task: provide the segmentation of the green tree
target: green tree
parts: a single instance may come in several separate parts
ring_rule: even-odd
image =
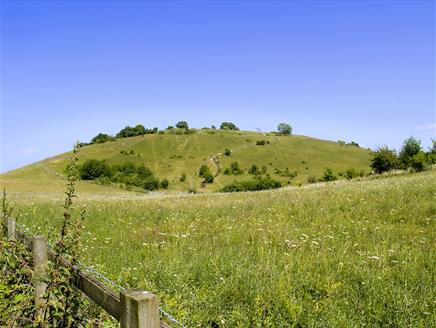
[[[285,123],[279,123],[277,129],[279,134],[284,135],[291,135],[292,133],[292,128],[289,124]]]
[[[410,167],[416,172],[420,172],[426,169],[426,168],[428,164],[428,158],[426,154],[422,151],[421,151],[414,155],[410,161]]]
[[[220,126],[220,129],[227,130],[239,130],[239,129],[234,123],[230,122],[222,122]]]
[[[180,129],[187,129],[185,130],[189,129],[188,123],[185,121],[179,121],[178,123],[177,121],[176,127]]]
[[[377,173],[381,173],[389,171],[395,169],[399,167],[399,162],[398,157],[394,150],[389,149],[387,146],[379,147],[378,150],[374,152],[374,155],[371,161],[370,167]]]
[[[403,168],[406,168],[411,166],[411,161],[414,155],[418,154],[422,149],[421,146],[421,141],[412,137],[408,137],[403,143],[403,145],[399,155],[399,159],[401,164]]]
[[[103,143],[107,141],[109,141],[113,139],[110,135],[102,133],[99,133],[98,135],[93,138],[92,137],[91,143]]]

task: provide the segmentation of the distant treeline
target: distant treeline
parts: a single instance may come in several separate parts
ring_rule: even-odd
[[[125,138],[144,135],[149,134],[162,134],[166,133],[175,134],[190,134],[195,133],[195,129],[190,129],[188,123],[185,121],[180,121],[174,126],[169,126],[164,130],[160,130],[156,127],[152,128],[145,128],[141,123],[133,127],[127,126],[122,129],[114,136],[104,133],[99,133],[88,143],[81,142],[79,144],[81,147],[93,144],[104,143],[109,141],[113,141],[120,138]],[[283,136],[292,134],[292,128],[289,124],[285,123],[280,123],[277,128],[277,132],[273,132],[279,135],[283,135]],[[220,130],[231,130],[238,131],[239,129],[234,123],[230,122],[222,122],[220,126]],[[215,125],[213,125],[209,128],[201,128],[204,129],[208,129],[215,130],[217,129]]]

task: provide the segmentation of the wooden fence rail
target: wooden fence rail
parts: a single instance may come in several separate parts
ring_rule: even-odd
[[[107,286],[92,276],[84,272],[61,257],[62,262],[72,271],[72,283],[95,303],[120,322],[121,328],[168,328],[170,327],[160,320],[159,309],[159,297],[153,294],[139,289],[130,289],[117,293]],[[18,240],[24,244],[28,250],[32,252],[33,257],[34,273],[33,282],[35,293],[35,305],[38,307],[42,306],[44,292],[46,288],[45,284],[47,261],[53,260],[56,254],[52,250],[48,248],[47,239],[43,236],[30,236],[16,226],[16,219],[9,218],[7,222],[7,237],[9,241],[14,241]]]

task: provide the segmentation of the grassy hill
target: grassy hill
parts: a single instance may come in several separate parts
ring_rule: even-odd
[[[192,188],[202,191],[214,191],[236,180],[248,180],[252,177],[246,172],[253,163],[260,167],[265,166],[268,172],[273,178],[281,181],[285,185],[306,183],[308,176],[321,178],[325,168],[331,168],[337,174],[351,168],[369,172],[370,151],[354,146],[302,136],[280,136],[255,132],[214,130],[195,130],[194,134],[151,134],[127,138],[122,138],[100,144],[93,144],[80,148],[79,163],[83,163],[87,159],[106,160],[109,165],[131,162],[149,167],[158,178],[166,178],[170,181],[169,190],[185,191]],[[1,183],[10,190],[25,191],[61,191],[64,185],[63,175],[71,153],[65,153],[1,175]],[[201,164],[207,164],[216,177],[214,183],[201,188],[201,178],[197,176]],[[82,182],[78,185],[79,190],[94,192],[113,192],[117,190],[112,187],[100,186],[87,182]],[[245,173],[239,175],[224,175],[222,171],[234,161],[238,161]],[[297,175],[294,179],[279,174],[287,169],[291,172],[297,171]],[[221,172],[212,158],[218,155],[220,163]],[[179,181],[183,172],[187,177],[185,182]],[[264,140],[266,145],[256,145],[257,140]],[[225,149],[230,149],[232,155],[224,156]]]

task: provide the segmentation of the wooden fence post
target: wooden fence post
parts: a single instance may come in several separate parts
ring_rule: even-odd
[[[47,286],[46,282],[47,276],[46,270],[48,258],[48,248],[47,241],[46,237],[42,236],[34,236],[33,239],[33,245],[32,249],[33,257],[34,272],[33,283],[35,294],[35,304],[37,308],[37,315],[41,316],[43,313],[44,299],[43,297]]]
[[[155,295],[139,289],[130,289],[120,293],[121,313],[120,324],[121,328],[160,328],[159,305],[159,298]]]
[[[16,227],[16,223],[15,219],[9,218],[8,217],[7,226],[7,237],[8,241],[15,241],[16,239],[15,235]]]

